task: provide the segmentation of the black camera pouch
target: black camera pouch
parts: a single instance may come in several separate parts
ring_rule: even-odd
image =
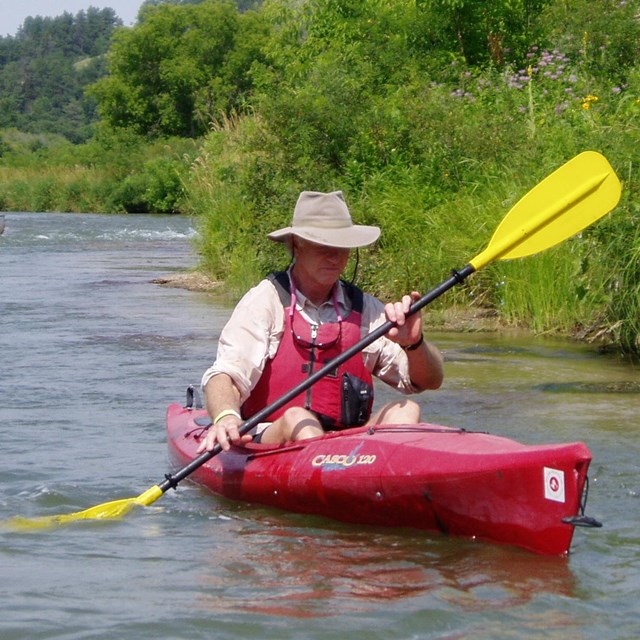
[[[356,376],[345,372],[342,377],[341,390],[341,423],[347,426],[358,426],[366,423],[370,415],[373,401],[373,387]]]

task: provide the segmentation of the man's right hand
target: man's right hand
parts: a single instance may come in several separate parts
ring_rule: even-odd
[[[239,431],[239,427],[242,423],[241,419],[233,415],[227,415],[219,420],[216,424],[210,427],[204,439],[197,449],[197,453],[202,453],[205,451],[212,451],[217,443],[225,451],[229,451],[231,444],[240,445],[252,441],[252,436],[248,434],[240,436]]]

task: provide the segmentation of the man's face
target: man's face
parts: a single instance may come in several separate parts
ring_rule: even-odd
[[[335,248],[317,244],[294,236],[293,241],[293,249],[296,262],[296,274],[300,282],[315,283],[331,287],[338,279],[346,267],[350,253],[350,249]]]

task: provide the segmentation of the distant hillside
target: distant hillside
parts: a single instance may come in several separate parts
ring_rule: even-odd
[[[123,23],[112,8],[99,9],[92,7],[75,15],[66,12],[56,18],[40,17],[28,17],[15,36],[0,37],[0,129],[14,127],[24,132],[61,134],[73,142],[82,142],[91,136],[97,116],[95,100],[84,96],[84,88],[106,74],[106,56],[114,29]]]

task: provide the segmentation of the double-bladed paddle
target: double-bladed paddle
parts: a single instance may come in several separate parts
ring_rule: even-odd
[[[415,313],[476,271],[496,260],[505,260],[523,257],[537,253],[556,245],[585,228],[609,212],[619,201],[621,190],[620,182],[607,160],[598,152],[586,151],[573,158],[546,178],[530,191],[509,211],[496,230],[487,247],[459,271],[454,271],[450,277],[411,305],[409,314]],[[8,522],[15,528],[27,529],[38,528],[85,519],[111,519],[121,517],[136,506],[148,506],[221,451],[217,444],[212,451],[206,451],[175,473],[166,475],[163,482],[150,488],[138,496],[105,503],[71,514],[46,516],[30,519],[17,517]],[[245,434],[275,411],[310,387],[341,364],[387,333],[395,324],[388,320],[358,342],[316,371],[305,380],[240,425],[240,435]]]

